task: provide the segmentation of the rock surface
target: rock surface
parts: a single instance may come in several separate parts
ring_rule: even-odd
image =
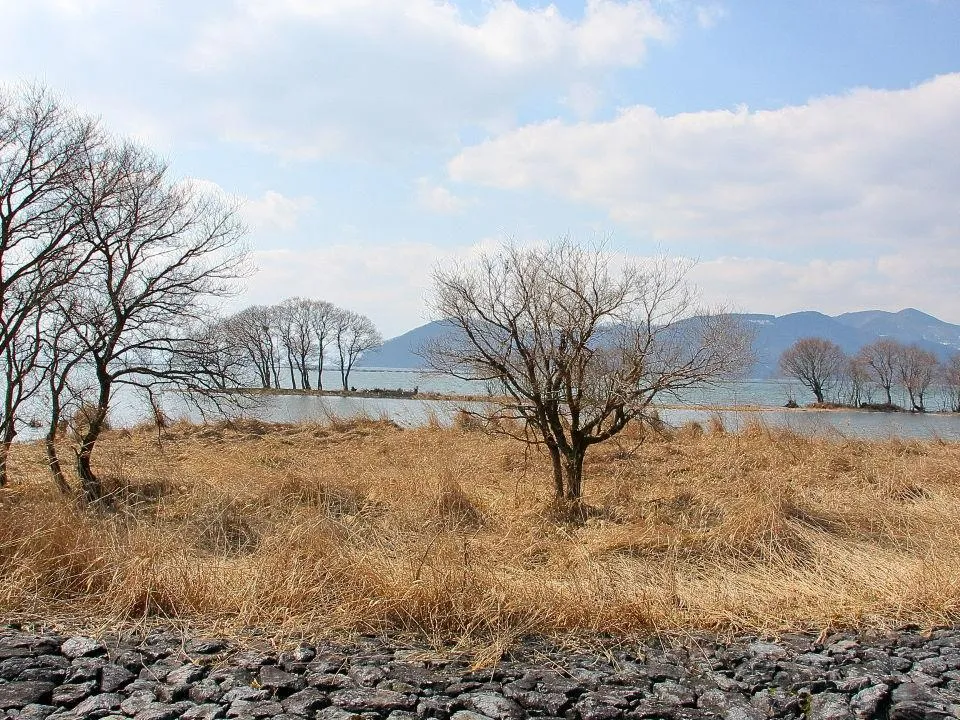
[[[802,718],[809,720],[924,720],[960,718],[960,630],[938,630],[926,635],[912,629],[876,636],[839,634],[820,640],[811,636],[793,635],[774,640],[747,637],[724,643],[707,637],[692,638],[685,644],[651,644],[611,647],[598,654],[559,651],[544,642],[520,645],[494,667],[476,670],[463,658],[391,646],[387,641],[367,638],[351,646],[307,646],[276,652],[268,646],[242,649],[223,640],[190,639],[165,631],[138,638],[66,637],[0,626],[0,720],[56,720],[78,718],[147,720],[249,718],[347,720],[521,720],[530,716],[571,720],[680,720]]]

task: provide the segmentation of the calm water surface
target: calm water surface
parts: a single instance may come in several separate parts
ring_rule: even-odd
[[[932,412],[922,415],[906,413],[876,413],[861,411],[784,410],[783,404],[792,397],[803,403],[810,400],[802,388],[787,380],[757,380],[734,383],[675,398],[665,398],[660,414],[664,421],[677,426],[693,421],[703,423],[718,417],[727,429],[734,430],[749,422],[759,422],[771,427],[784,427],[806,434],[874,438],[938,438],[960,442],[960,414]],[[454,412],[465,403],[445,401],[405,400],[297,395],[262,396],[241,414],[273,422],[323,421],[332,418],[385,417],[409,427],[425,424],[432,417],[449,424]],[[488,393],[483,383],[465,381],[434,373],[385,369],[354,370],[349,381],[357,389],[412,389],[416,387],[422,392],[480,395]],[[110,416],[115,425],[126,425],[142,421],[147,417],[144,406],[133,398],[119,397]],[[198,420],[200,416],[192,409],[172,400],[167,403],[170,415]],[[325,389],[337,388],[340,384],[338,374],[324,372]],[[718,410],[696,408],[698,404],[723,408]],[[930,407],[939,407],[935,398]]]

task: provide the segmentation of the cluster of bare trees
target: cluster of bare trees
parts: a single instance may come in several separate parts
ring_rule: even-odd
[[[906,392],[911,411],[924,412],[932,388],[940,390],[945,398],[948,409],[960,413],[960,352],[941,364],[935,354],[914,344],[906,345],[895,340],[882,338],[863,347],[853,356],[847,356],[837,344],[822,338],[811,337],[801,339],[784,351],[780,358],[780,369],[785,375],[796,379],[811,391],[820,403],[831,400],[856,406],[873,404],[875,393],[879,394],[880,405],[895,408],[893,393],[898,388]]]
[[[289,372],[289,384],[294,389],[323,389],[323,372],[328,359],[340,373],[341,388],[348,391],[350,373],[363,354],[381,345],[384,340],[372,321],[363,315],[325,301],[293,297],[273,306],[256,305],[249,307],[221,321],[217,329],[227,341],[230,348],[229,363],[238,370],[241,378],[247,385],[258,384],[263,388],[281,388],[287,379],[283,375]]]
[[[126,385],[150,395],[169,390],[211,397],[236,384],[222,334],[210,328],[216,301],[233,291],[235,281],[244,274],[243,229],[233,205],[188,183],[173,180],[165,164],[145,148],[109,136],[96,122],[64,107],[42,89],[0,92],[0,353],[3,357],[2,407],[0,411],[0,486],[6,482],[9,447],[25,423],[45,425],[50,470],[58,486],[67,493],[71,487],[57,455],[57,440],[67,421],[82,406],[83,423],[74,428],[75,469],[85,498],[96,502],[104,493],[90,462],[117,389]]]

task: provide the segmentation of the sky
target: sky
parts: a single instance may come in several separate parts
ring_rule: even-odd
[[[0,0],[5,48],[0,84],[41,83],[118,134],[135,138],[168,159],[174,175],[215,185],[240,202],[252,261],[258,269],[234,304],[273,303],[293,294],[324,299],[369,315],[388,338],[431,320],[428,305],[433,268],[489,250],[502,242],[539,243],[566,236],[640,258],[664,253],[697,261],[690,275],[706,303],[751,312],[894,310],[912,306],[960,324],[960,0],[459,0]]]

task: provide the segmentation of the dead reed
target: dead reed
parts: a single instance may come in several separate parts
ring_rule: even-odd
[[[58,495],[47,476],[40,446],[16,446],[11,487],[0,494],[0,617],[86,619],[101,625],[160,620],[231,633],[254,627],[315,634],[365,632],[419,635],[439,644],[503,643],[527,633],[561,634],[675,632],[695,630],[776,632],[789,629],[917,623],[929,626],[960,620],[960,444],[802,437],[750,423],[739,433],[690,425],[668,435],[647,432],[594,448],[587,462],[587,500],[594,512],[586,524],[566,524],[550,516],[546,460],[505,438],[488,436],[469,425],[402,430],[386,422],[340,420],[323,425],[269,426],[252,420],[201,426],[172,424],[158,441],[156,429],[114,430],[104,439],[99,469],[114,492],[110,510],[86,511]]]

